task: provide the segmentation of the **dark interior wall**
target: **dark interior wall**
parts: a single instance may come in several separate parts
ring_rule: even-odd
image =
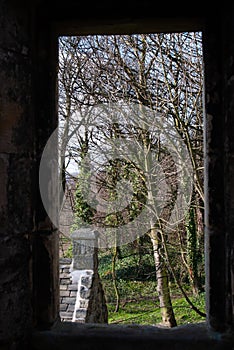
[[[33,105],[35,117],[35,126],[34,133],[36,140],[35,152],[36,158],[36,171],[35,186],[37,190],[37,194],[35,220],[35,231],[31,237],[32,251],[32,297],[33,311],[32,315],[35,328],[47,328],[53,324],[59,317],[59,259],[58,233],[57,228],[50,220],[42,202],[39,187],[39,180],[38,178],[42,154],[49,138],[56,129],[58,124],[57,111],[57,68],[58,64],[57,37],[53,35],[50,20],[48,17],[48,11],[50,7],[40,6],[40,2],[30,3],[31,13],[32,51],[32,58],[33,66],[32,70],[33,78]],[[58,177],[54,166],[44,170],[47,174],[47,185],[48,193],[51,193],[51,182]],[[57,151],[54,147],[51,151],[51,159],[53,159],[52,152],[55,157]]]
[[[227,322],[234,332],[234,5],[232,4],[229,8],[227,19],[224,26],[224,36],[223,53],[225,70],[224,77],[225,81],[223,93],[225,101],[223,107],[223,111],[225,123],[224,130],[224,147],[225,161],[224,166],[225,182],[225,231],[226,235],[225,240],[225,246],[226,250],[225,257],[225,266],[226,270],[225,283],[225,294],[227,302],[225,310]]]
[[[59,298],[58,277],[58,246],[56,229],[49,220],[41,202],[38,181],[38,173],[41,155],[48,138],[57,126],[56,104],[57,34],[122,33],[161,31],[194,30],[204,29],[204,45],[206,97],[206,189],[206,229],[207,301],[208,325],[214,332],[225,333],[233,329],[233,284],[234,174],[234,142],[233,138],[234,104],[234,10],[232,5],[225,9],[216,10],[213,6],[207,14],[202,7],[202,2],[198,1],[192,10],[176,3],[170,7],[167,3],[147,1],[139,2],[128,1],[87,3],[68,0],[65,6],[53,1],[15,1],[0,0],[0,180],[0,205],[1,209],[0,242],[0,296],[0,339],[4,349],[15,349],[29,340],[33,330],[50,328],[58,319]],[[134,335],[126,335],[128,348],[133,344]],[[104,344],[106,334],[94,336]],[[115,343],[114,336],[108,340],[113,347]],[[184,339],[182,330],[179,339]],[[70,335],[68,331],[65,344]],[[182,349],[183,340],[178,347]],[[90,339],[87,331],[86,339]]]
[[[234,72],[234,29],[233,25],[234,13],[234,7],[230,6],[217,14],[207,18],[203,34],[204,46],[205,76],[205,159],[205,197],[206,211],[205,226],[206,248],[206,279],[207,317],[209,326],[217,331],[225,331],[225,329],[233,329],[234,315],[233,303],[234,299],[233,268],[234,237],[233,233],[234,223],[234,204],[233,200],[234,180],[234,170],[233,166],[234,156],[234,108],[234,86],[233,82]]]
[[[225,141],[224,98],[223,89],[226,66],[223,48],[224,43],[223,32],[225,17],[219,19],[219,27],[214,17],[209,19],[203,34],[204,49],[205,89],[205,97],[206,99],[205,112],[206,121],[205,126],[205,165],[206,169],[205,176],[205,200],[207,204],[205,213],[206,233],[206,283],[207,311],[209,324],[216,329],[220,330],[226,328],[226,305],[227,301],[225,293],[226,283],[225,261],[226,257],[225,237],[226,233],[225,228],[225,196],[224,196],[226,180],[226,175],[224,167],[225,161]]]
[[[46,20],[42,25],[39,8],[36,3],[32,3],[25,1],[20,4],[15,1],[0,1],[0,83],[0,179],[1,185],[0,198],[1,214],[0,259],[1,283],[0,340],[4,343],[19,344],[27,339],[33,328],[45,328],[52,324],[58,317],[58,300],[59,296],[58,279],[58,244],[56,228],[49,221],[40,197],[39,184],[39,169],[42,152],[49,137],[57,126],[56,107],[56,70],[57,60],[56,39],[51,46],[50,32]],[[54,55],[52,60],[52,51]],[[53,70],[51,65],[53,61]]]
[[[11,6],[8,1],[0,1],[0,24],[0,133],[0,205],[1,209],[0,220],[0,260],[1,282],[0,293],[1,297],[0,338],[9,340],[12,344],[26,335],[31,327],[31,299],[29,261],[30,263],[30,247],[29,238],[34,228],[34,202],[35,185],[32,180],[35,176],[34,135],[34,119],[32,109],[32,87],[30,35],[29,27],[30,23],[29,14],[27,10]]]

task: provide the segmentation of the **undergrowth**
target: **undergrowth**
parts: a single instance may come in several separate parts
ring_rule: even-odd
[[[112,282],[111,263],[111,254],[107,252],[99,254],[99,271],[107,303],[108,311],[108,324],[131,324],[154,325],[161,323],[161,317],[157,289],[157,285],[155,277],[155,269],[152,257],[145,255],[140,269],[137,263],[138,255],[134,255],[118,259],[116,266],[117,284],[120,296],[120,304],[119,311],[115,313],[115,303],[116,299]],[[191,323],[204,322],[204,318],[191,309],[184,297],[182,296],[175,283],[171,282],[170,287],[172,299],[172,303],[177,323],[179,325]],[[191,300],[201,311],[205,312],[205,294],[200,292],[197,296],[193,296],[188,283],[182,285],[187,292]]]

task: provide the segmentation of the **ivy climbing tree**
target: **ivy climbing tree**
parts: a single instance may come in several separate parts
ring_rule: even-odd
[[[202,109],[203,77],[201,33],[175,33],[171,34],[150,34],[64,37],[60,38],[59,99],[60,133],[62,150],[66,149],[61,158],[65,175],[71,169],[76,169],[77,182],[75,196],[75,225],[94,225],[108,229],[112,229],[134,219],[146,205],[151,209],[149,229],[146,234],[150,237],[155,264],[157,287],[163,323],[171,327],[176,326],[176,319],[172,305],[169,279],[172,275],[184,293],[179,277],[186,273],[190,279],[194,293],[198,293],[202,286],[198,270],[203,255],[202,251],[203,229],[202,225],[203,209],[203,113]],[[98,115],[93,119],[91,111],[98,104],[102,105],[122,102],[132,103],[160,114],[169,124],[181,141],[188,154],[192,168],[193,192],[191,205],[186,216],[177,223],[176,229],[169,234],[167,229],[177,197],[178,187],[175,163],[165,148],[163,139],[149,132],[149,126],[131,124],[131,120],[124,124],[123,120],[115,121],[105,119]],[[137,162],[129,161],[128,157],[106,161],[104,167],[100,166],[103,139],[113,144],[118,140],[126,140],[141,145],[145,160],[143,168],[139,169]],[[161,166],[169,192],[168,200],[159,218],[156,214],[156,180],[149,177],[150,170],[156,162]],[[131,185],[132,196],[123,211],[111,211],[111,203],[119,200],[116,188],[120,180]],[[95,186],[103,193],[103,201],[108,199],[110,208],[104,214],[92,196],[91,205],[87,193],[92,193]],[[89,156],[95,149],[99,149],[94,160],[97,171],[95,177],[89,170]],[[115,261],[117,254],[118,239],[116,238],[113,251],[113,263],[112,276],[116,287]],[[175,250],[180,252],[175,265]],[[186,295],[186,299],[191,304],[190,298]],[[99,184],[95,183],[98,176]]]

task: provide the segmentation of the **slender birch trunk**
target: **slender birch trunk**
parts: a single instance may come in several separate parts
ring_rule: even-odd
[[[161,243],[161,233],[157,232],[156,229],[151,229],[150,233],[149,233],[153,248],[154,259],[155,263],[156,274],[157,284],[157,290],[160,304],[160,308],[162,320],[163,324],[169,327],[173,327],[177,326],[177,324],[174,313],[172,305],[169,285],[169,281],[167,268],[164,259],[162,255],[163,247]]]

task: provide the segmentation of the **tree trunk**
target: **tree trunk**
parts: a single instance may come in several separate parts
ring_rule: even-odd
[[[174,313],[171,300],[169,285],[168,273],[165,264],[162,254],[163,247],[161,243],[160,233],[155,230],[156,229],[151,229],[150,234],[151,241],[153,246],[153,250],[155,263],[156,273],[157,285],[157,289],[159,298],[162,321],[163,324],[169,327],[173,327],[177,326],[177,324]]]
[[[197,252],[197,237],[196,226],[194,208],[190,208],[188,215],[186,228],[187,234],[187,260],[188,272],[191,283],[192,290],[194,295],[198,295],[198,268],[197,263],[198,265]]]
[[[116,268],[116,261],[118,253],[117,246],[115,245],[113,249],[112,264],[112,277],[113,285],[116,297],[115,313],[116,312],[120,311],[119,310],[120,298],[119,291],[117,283]]]

